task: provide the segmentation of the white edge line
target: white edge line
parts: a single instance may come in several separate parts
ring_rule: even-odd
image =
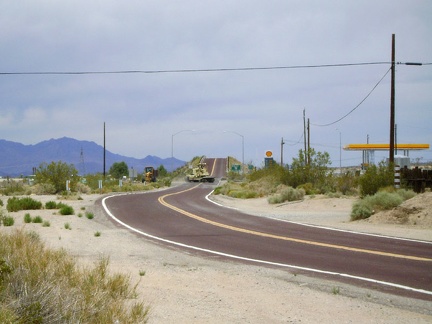
[[[125,227],[134,232],[149,238],[182,247],[230,258],[240,260],[275,266],[288,268],[330,275],[337,276],[359,280],[402,289],[425,294],[432,295],[432,291],[425,290],[383,281],[341,273],[321,270],[312,268],[303,267],[292,265],[256,259],[248,258],[216,251],[189,245],[165,239],[143,232],[121,221],[112,214],[106,205],[105,200],[113,197],[130,194],[128,193],[125,194],[115,195],[108,196],[102,199],[102,205],[107,214],[115,221]]]
[[[376,237],[392,239],[404,241],[417,242],[419,243],[432,244],[432,241],[420,240],[393,236],[385,235],[371,233],[352,231],[354,230],[348,230],[330,227],[325,226],[321,225],[317,225],[288,220],[282,219],[272,216],[258,216],[251,214],[251,216],[258,217],[263,217],[271,219],[278,221],[290,223],[298,225],[329,230],[354,234],[361,235]],[[241,211],[237,208],[223,205],[217,202],[210,199],[209,197],[213,192],[212,190],[205,198],[209,201],[221,207],[237,210]]]

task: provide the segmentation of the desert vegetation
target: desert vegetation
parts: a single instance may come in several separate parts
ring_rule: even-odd
[[[130,278],[126,275],[115,273],[111,274],[108,269],[109,260],[105,258],[98,260],[92,267],[80,267],[71,256],[62,250],[56,251],[47,249],[36,233],[32,232],[15,231],[13,234],[5,235],[0,232],[0,323],[142,323],[147,321],[148,307],[137,299],[136,286],[131,285]]]

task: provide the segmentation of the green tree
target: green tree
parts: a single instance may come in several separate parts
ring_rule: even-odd
[[[365,174],[360,177],[359,181],[360,187],[360,191],[362,196],[373,195],[378,192],[378,189],[393,185],[394,174],[393,167],[387,166],[385,162],[381,162],[378,166],[374,165],[370,165],[366,171]]]
[[[114,162],[109,171],[109,172],[113,178],[119,179],[123,177],[124,176],[128,176],[129,172],[129,170],[127,164],[124,162]]]
[[[166,177],[168,173],[166,169],[163,165],[160,165],[157,170],[158,170],[158,176],[161,177]]]
[[[78,172],[72,164],[68,165],[68,164],[61,161],[55,162],[54,161],[49,164],[43,162],[36,171],[35,178],[35,182],[39,184],[48,184],[53,186],[55,190],[55,194],[66,190],[66,181],[70,180],[70,188],[72,191],[75,187],[78,180]]]
[[[310,162],[306,164],[304,150],[299,150],[299,154],[298,158],[293,158],[292,167],[288,181],[290,186],[297,187],[306,184],[312,184],[314,188],[321,192],[324,192],[330,188],[326,188],[330,182],[327,180],[332,176],[328,166],[331,165],[330,155],[326,152],[316,152],[312,147],[309,151],[308,155]]]

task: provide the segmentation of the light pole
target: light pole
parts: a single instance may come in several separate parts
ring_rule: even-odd
[[[174,165],[173,167],[174,160],[173,162],[174,156],[174,136],[183,132],[189,131],[191,132],[195,132],[195,130],[192,130],[186,129],[177,132],[173,134],[172,133],[171,150],[171,161],[172,173],[174,170]]]
[[[242,176],[244,173],[244,136],[234,131],[224,131],[224,133],[232,133],[237,135],[241,137],[242,139],[242,168],[241,166]]]

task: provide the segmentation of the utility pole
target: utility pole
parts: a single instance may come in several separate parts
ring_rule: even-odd
[[[389,163],[390,165],[394,163],[394,159],[395,137],[395,34],[392,34],[392,42],[391,65],[391,87],[390,110],[390,132]]]
[[[283,138],[282,136],[281,143],[281,165],[283,168],[283,146],[285,143],[283,139]]]
[[[305,165],[307,165],[308,164],[307,159],[307,144],[306,127],[305,110],[304,108],[303,112],[303,116],[304,130],[304,153]]]
[[[104,123],[104,130],[103,128],[104,133],[104,137],[103,142],[104,142],[103,159],[103,176],[105,180],[106,172],[106,143],[105,126],[105,121]]]
[[[307,137],[307,164],[310,165],[310,121],[308,117],[307,124],[307,134],[308,132]]]

